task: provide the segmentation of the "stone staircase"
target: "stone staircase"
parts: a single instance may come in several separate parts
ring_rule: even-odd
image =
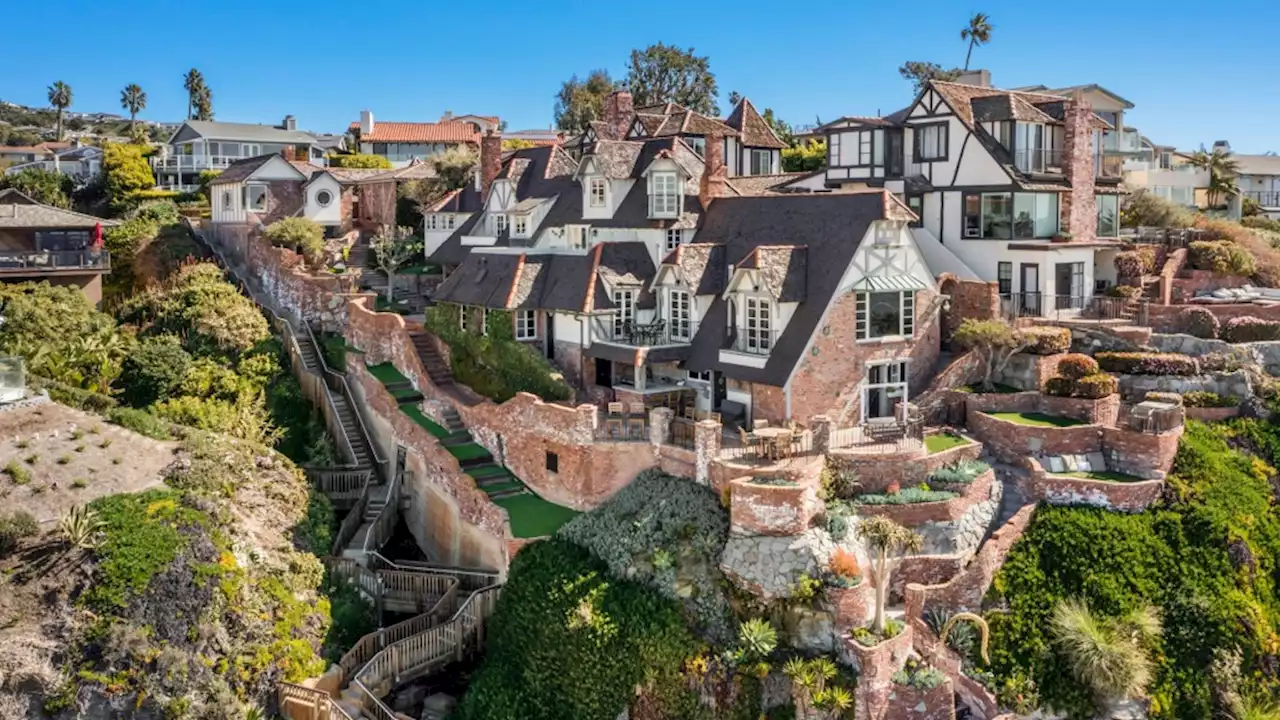
[[[433,384],[446,392],[454,386],[454,380],[449,364],[437,351],[430,335],[424,332],[411,332],[409,336],[424,368]]]
[[[352,246],[349,252],[347,262],[348,272],[356,273],[358,277],[358,283],[361,288],[375,290],[384,295],[388,280],[386,275],[375,267],[373,263],[373,253],[366,236],[362,234],[361,238]]]

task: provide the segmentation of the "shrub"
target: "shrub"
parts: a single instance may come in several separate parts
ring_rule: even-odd
[[[58,381],[40,377],[35,375],[27,375],[28,386],[33,390],[45,390],[51,399],[68,406],[94,413],[104,413],[117,406],[118,402],[110,396],[100,393],[75,387]]]
[[[1062,377],[1070,379],[1077,379],[1096,374],[1100,371],[1099,363],[1094,358],[1084,354],[1074,353],[1065,356],[1058,363],[1057,371]]]
[[[1183,332],[1202,339],[1216,339],[1219,334],[1220,325],[1216,316],[1208,308],[1196,307],[1189,307],[1180,312],[1178,316],[1178,328]]]
[[[903,668],[894,673],[891,679],[893,683],[912,687],[918,689],[933,689],[939,687],[946,679],[945,675],[939,669],[931,667],[923,662],[912,659],[908,659]]]
[[[29,484],[32,478],[31,472],[21,464],[15,460],[11,460],[3,467],[3,472],[8,475],[12,483],[16,485],[24,485]]]
[[[1216,373],[1233,372],[1242,369],[1246,364],[1243,359],[1233,354],[1225,353],[1210,353],[1199,358],[1199,364],[1201,372],[1208,373]]]
[[[1231,318],[1221,326],[1220,337],[1225,341],[1231,343],[1241,343],[1280,340],[1280,322],[1270,321],[1251,316]]]
[[[191,365],[192,357],[182,348],[178,338],[171,335],[162,335],[144,340],[139,346],[124,362],[121,375],[122,399],[132,406],[141,408],[166,399],[176,390],[186,375]]]
[[[1114,376],[1104,373],[1098,373],[1075,380],[1075,397],[1090,399],[1100,399],[1116,393],[1118,389],[1118,381]]]
[[[1239,245],[1252,255],[1257,267],[1253,277],[1255,283],[1267,287],[1280,287],[1280,249],[1272,246],[1268,239],[1263,237],[1257,232],[1236,223],[1224,220],[1200,217],[1195,220],[1196,227],[1206,231],[1217,237],[1230,240]]]
[[[853,586],[860,577],[860,567],[855,555],[844,548],[837,548],[828,561],[828,571],[834,578],[841,579]]]
[[[1240,224],[1247,228],[1264,230],[1269,232],[1280,233],[1280,221],[1263,216],[1254,216],[1250,217],[1245,217],[1241,219]]]
[[[968,484],[991,468],[989,464],[979,460],[963,460],[943,467],[935,471],[930,479],[930,485],[945,485]]]
[[[1183,405],[1183,396],[1177,393],[1157,391],[1151,391],[1146,394],[1144,398],[1146,401],[1167,403],[1179,406]]]
[[[5,515],[0,515],[0,555],[5,555],[13,551],[21,539],[36,535],[39,531],[39,526],[35,518],[26,511],[19,510]]]
[[[1198,374],[1199,370],[1196,359],[1186,355],[1175,353],[1120,352],[1100,352],[1095,357],[1101,369],[1108,372],[1123,374],[1181,376]]]
[[[289,217],[274,222],[263,231],[262,236],[274,246],[292,249],[304,256],[307,262],[314,267],[323,263],[325,247],[323,228],[313,221],[302,217]]]
[[[176,202],[171,199],[159,199],[142,202],[134,213],[135,219],[151,222],[159,226],[178,224],[180,216]]]
[[[1139,245],[1130,250],[1126,250],[1116,254],[1114,265],[1119,277],[1126,278],[1135,278],[1151,274],[1155,271],[1156,255],[1156,248],[1151,245]]]
[[[511,326],[511,313],[490,313],[487,326],[493,329],[493,336],[480,335],[472,330],[464,331],[459,330],[459,307],[451,304],[439,304],[428,310],[427,326],[450,346],[451,354],[451,369],[456,379],[479,393],[497,402],[504,402],[519,392],[530,392],[547,401],[562,401],[572,397],[572,391],[541,354],[532,348],[509,337]]]
[[[1108,295],[1115,298],[1132,299],[1137,299],[1141,297],[1143,293],[1142,289],[1138,287],[1129,285],[1114,285],[1108,289]]]
[[[1209,271],[1219,275],[1252,276],[1257,269],[1253,255],[1239,244],[1226,240],[1198,241],[1190,243],[1188,257],[1190,265],[1195,269]]]
[[[377,155],[355,153],[351,154],[336,154],[329,157],[329,164],[333,167],[356,169],[392,169],[392,164],[387,158]]]
[[[1186,209],[1166,199],[1143,190],[1139,190],[1127,196],[1120,213],[1122,226],[1127,228],[1146,227],[1172,228],[1176,229],[1190,227],[1193,219],[1192,214]]]
[[[896,493],[876,494],[872,493],[860,495],[855,498],[856,503],[866,505],[900,505],[943,501],[958,497],[956,492],[916,487],[908,487]]]
[[[139,409],[119,407],[109,411],[107,415],[108,421],[121,426],[150,438],[163,440],[172,438],[169,423],[148,412]]]
[[[1220,408],[1237,407],[1240,403],[1240,399],[1230,396],[1224,396],[1214,392],[1200,391],[1190,391],[1181,396],[1183,403],[1186,407],[1209,408]]]
[[[1060,376],[1056,376],[1048,379],[1045,384],[1044,394],[1056,397],[1072,397],[1075,391],[1076,379]]]
[[[1028,343],[1025,352],[1037,355],[1051,355],[1068,352],[1071,342],[1071,334],[1070,329],[1050,326],[1034,326],[1022,330],[1023,340]]]

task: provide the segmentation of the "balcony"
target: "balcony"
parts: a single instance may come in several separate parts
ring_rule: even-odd
[[[0,275],[30,275],[34,273],[62,273],[69,274],[80,271],[103,272],[110,272],[110,260],[108,252],[100,250],[87,250],[36,251],[0,251]]]
[[[238,156],[206,155],[192,154],[194,155],[175,155],[152,158],[153,169],[160,171],[175,172],[197,172],[205,170],[221,170],[238,161],[246,159]]]
[[[592,318],[592,341],[632,347],[653,347],[687,345],[697,333],[698,323],[689,320],[674,322],[662,319],[647,323],[631,321],[616,321],[611,315]]]
[[[1061,149],[1039,148],[1018,149],[1014,153],[1015,168],[1026,173],[1064,173],[1064,154]]]
[[[1260,206],[1269,208],[1276,207],[1280,207],[1280,191],[1245,191],[1243,194],[1244,198],[1257,202]]]

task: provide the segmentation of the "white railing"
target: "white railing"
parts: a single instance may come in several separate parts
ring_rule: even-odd
[[[224,169],[233,163],[247,158],[238,156],[210,155],[192,154],[194,155],[172,155],[153,158],[153,168],[158,170],[177,171],[187,170],[196,171],[207,169]]]

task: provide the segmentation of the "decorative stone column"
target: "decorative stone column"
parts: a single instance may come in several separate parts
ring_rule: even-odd
[[[718,458],[722,444],[722,428],[721,423],[711,419],[706,419],[696,423],[694,435],[695,463],[695,481],[704,485],[710,485],[710,469],[712,462]]]
[[[813,448],[815,452],[821,455],[826,455],[830,448],[831,435],[833,423],[829,417],[825,415],[818,415],[811,418],[810,422],[811,426],[813,442]]]
[[[662,445],[666,442],[675,413],[671,408],[663,407],[656,407],[650,410],[649,419],[649,426],[650,440],[654,448],[655,456],[660,453]]]
[[[576,418],[572,433],[573,442],[584,445],[592,443],[595,438],[599,415],[597,406],[589,404],[582,404],[575,407]]]

